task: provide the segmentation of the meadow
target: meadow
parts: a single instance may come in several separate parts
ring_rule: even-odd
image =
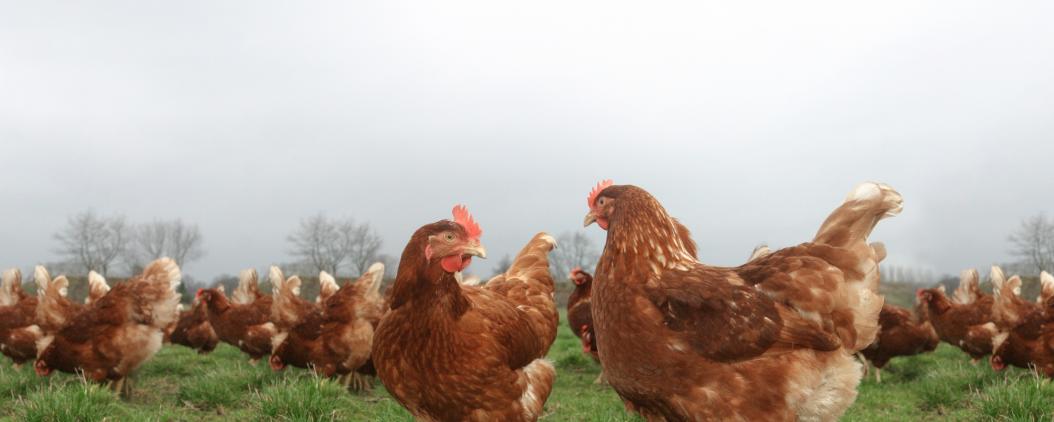
[[[238,420],[317,421],[340,420],[384,421],[412,421],[408,414],[386,394],[379,381],[370,393],[350,393],[338,384],[295,367],[275,374],[264,361],[253,367],[237,349],[223,344],[210,355],[200,355],[182,346],[166,345],[153,360],[146,363],[133,378],[132,395],[124,400],[102,387],[88,383],[70,374],[55,374],[47,378],[37,377],[29,365],[15,371],[7,360],[0,367],[0,421],[203,421]],[[843,419],[849,421],[949,420],[954,421],[1054,421],[1054,385],[1018,368],[996,374],[984,361],[974,366],[960,350],[942,344],[935,353],[893,360],[883,372],[883,384],[876,384],[872,374],[861,385],[859,398]],[[628,415],[614,392],[609,388],[592,384],[600,368],[580,352],[579,342],[563,324],[549,355],[559,369],[556,384],[542,420],[551,421],[636,421],[641,419]]]

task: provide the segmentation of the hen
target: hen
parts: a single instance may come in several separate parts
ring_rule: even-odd
[[[881,370],[893,357],[914,355],[935,350],[940,340],[929,321],[918,322],[909,310],[886,304],[882,309],[879,318],[880,331],[874,343],[860,352],[876,369],[875,375],[877,383],[881,383]]]
[[[1007,364],[1023,368],[1035,368],[1041,374],[1049,378],[1054,378],[1054,317],[1041,306],[1025,301],[1019,297],[1021,279],[1016,276],[1006,280],[1001,271],[993,266],[993,279],[995,302],[993,309],[993,317],[1000,331],[993,337],[993,352],[989,362],[996,371],[1004,370]],[[1048,291],[1054,288],[1054,279],[1046,272],[1040,275],[1043,289],[1037,301],[1044,305],[1049,305],[1051,297]]]
[[[162,329],[178,318],[177,309],[180,296],[176,291],[181,279],[180,270],[172,259],[163,258],[150,263],[141,275],[118,285],[74,317],[56,333],[43,338],[38,345],[40,352],[34,366],[38,375],[47,376],[54,370],[70,373],[82,373],[86,378],[96,381],[109,380],[113,388],[124,393],[125,378],[162,347]],[[47,307],[57,302],[42,300],[38,307],[49,313]]]
[[[274,371],[283,370],[287,365],[304,368],[308,368],[311,363],[309,344],[316,344],[321,334],[322,315],[320,307],[299,297],[301,281],[297,275],[285,279],[279,267],[271,267],[270,280],[272,284],[274,302],[271,309],[271,319],[276,327],[276,332],[272,339],[272,353],[268,363]],[[320,298],[324,297],[324,290],[320,290]]]
[[[172,343],[182,345],[197,351],[201,354],[211,353],[217,346],[219,342],[219,338],[209,322],[206,304],[196,298],[190,309],[182,311],[175,327],[170,334],[169,338]]]
[[[992,309],[995,299],[989,295],[981,295],[970,303],[961,304],[949,299],[941,288],[919,289],[916,294],[918,312],[921,318],[930,322],[941,340],[959,348],[971,356],[973,363],[992,352],[992,337],[997,333],[996,325],[992,321]],[[963,271],[961,285],[962,280],[972,276],[970,271]]]
[[[250,356],[250,363],[254,363],[271,352],[271,338],[276,332],[275,324],[270,322],[271,310],[273,299],[269,296],[263,296],[247,304],[232,303],[218,288],[199,290],[196,296],[197,300],[205,304],[206,313],[209,323],[219,339],[238,348]],[[241,272],[240,283],[256,283],[253,270],[248,270]]]
[[[869,182],[858,186],[821,226],[813,241],[764,255],[736,268],[711,267],[696,261],[690,236],[647,191],[632,185],[615,186],[605,180],[590,193],[585,226],[596,222],[608,235],[595,275],[592,306],[595,331],[605,378],[631,409],[651,420],[836,420],[855,399],[862,372],[860,363],[851,356],[874,341],[883,300],[877,293],[879,277],[878,264],[885,250],[867,244],[867,238],[880,219],[900,213],[902,197],[889,186]]]
[[[321,311],[317,318],[312,314],[288,331],[279,332],[273,340],[275,347],[269,363],[274,370],[282,370],[286,364],[302,367],[312,367],[316,373],[327,377],[336,375],[347,376],[346,383],[351,381],[353,372],[365,366],[370,356],[375,328],[384,312],[384,301],[379,292],[384,270],[383,264],[375,263],[354,284],[348,283],[342,289],[329,274],[324,272],[320,276],[322,288],[320,293]],[[364,380],[356,379],[356,388],[366,387]],[[279,292],[275,295],[292,293],[287,291]],[[282,301],[276,300],[276,309]]]
[[[576,266],[570,273],[569,277],[575,286],[568,299],[567,306],[567,316],[569,325],[573,333],[580,339],[583,353],[587,354],[592,357],[595,361],[599,362],[599,357],[596,346],[596,342],[592,327],[591,294],[591,288],[593,279],[592,275]],[[600,383],[602,379],[602,373],[597,379],[595,383]]]
[[[21,272],[17,269],[10,269],[3,272],[0,284],[0,353],[8,357],[18,366],[36,357],[36,341],[43,336],[42,331],[35,323],[36,308],[38,301],[36,297],[25,294],[22,288],[22,279]]]
[[[480,242],[482,231],[464,207],[454,207],[454,221],[444,220],[423,226],[415,231],[402,254],[396,281],[390,291],[390,310],[381,321],[374,338],[373,361],[380,379],[391,394],[418,419],[446,421],[537,421],[552,389],[555,373],[553,365],[544,358],[556,336],[558,313],[553,297],[554,285],[549,270],[548,254],[555,246],[555,239],[544,233],[536,234],[517,255],[508,270],[479,287],[460,284],[461,272],[468,267],[473,257],[485,258],[485,251]]]

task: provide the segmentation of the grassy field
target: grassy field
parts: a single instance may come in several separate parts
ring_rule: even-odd
[[[410,421],[409,415],[378,386],[371,394],[350,394],[333,381],[316,378],[307,371],[294,369],[274,374],[263,362],[253,368],[235,348],[224,345],[210,355],[202,356],[180,346],[166,346],[153,360],[144,365],[134,379],[132,397],[123,401],[99,386],[84,383],[78,377],[60,373],[47,378],[38,378],[28,366],[16,371],[5,362],[0,369],[0,420],[25,421],[90,421],[109,420],[160,421],[245,420],[377,420]],[[883,373],[883,384],[875,384],[871,377],[862,384],[860,397],[845,417],[845,421],[934,420],[1011,420],[1015,421],[1054,420],[1054,384],[1037,380],[1028,370],[1010,370],[1006,374],[993,372],[986,364],[971,365],[964,354],[944,344],[933,354],[894,360]],[[600,368],[580,353],[578,340],[563,325],[550,354],[558,369],[557,383],[543,419],[550,421],[622,421],[639,420],[626,414],[617,396],[608,388],[592,385]]]

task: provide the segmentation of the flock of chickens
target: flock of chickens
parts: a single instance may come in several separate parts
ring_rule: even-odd
[[[1044,272],[1042,294],[1036,304],[1019,298],[1020,279],[993,268],[994,295],[980,293],[977,271],[964,272],[961,286],[950,299],[941,288],[918,291],[917,314],[886,304],[878,293],[879,265],[886,248],[867,239],[877,222],[902,210],[901,196],[888,185],[861,183],[824,221],[812,241],[777,251],[759,247],[742,266],[727,268],[700,264],[690,232],[643,188],[604,181],[589,193],[585,226],[595,223],[608,234],[603,253],[593,274],[577,268],[569,275],[576,287],[568,302],[567,319],[586,352],[600,363],[604,371],[598,381],[610,385],[630,409],[650,420],[837,420],[853,402],[864,370],[857,356],[862,355],[879,369],[893,357],[933,350],[941,339],[963,349],[976,359],[991,353],[992,367],[1024,366],[1054,378],[1054,279]],[[222,341],[238,347],[254,362],[266,357],[274,371],[292,365],[341,379],[348,387],[369,388],[369,376],[378,377],[392,396],[420,420],[527,421],[539,419],[556,377],[555,367],[545,357],[556,336],[559,316],[547,257],[557,242],[544,232],[532,237],[505,273],[477,286],[461,276],[474,257],[486,258],[480,226],[463,206],[457,206],[452,217],[417,229],[403,250],[395,282],[381,295],[382,264],[374,264],[358,280],[340,285],[327,273],[320,274],[321,292],[316,303],[300,298],[300,280],[271,267],[272,295],[261,294],[255,270],[243,271],[231,297],[221,288],[199,290],[190,309],[181,312],[176,288],[180,282],[180,269],[167,257],[153,262],[139,276],[111,288],[97,273],[89,276],[90,292],[84,305],[66,299],[66,277],[52,278],[42,266],[36,269],[37,296],[25,295],[18,270],[4,271],[0,299],[0,351],[18,364],[32,361],[37,375],[68,371],[127,392],[126,377],[154,355],[166,341],[208,353]]]

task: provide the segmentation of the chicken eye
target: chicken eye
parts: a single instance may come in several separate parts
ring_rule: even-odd
[[[598,205],[604,205],[606,201],[606,198],[602,197],[598,199]]]
[[[451,233],[447,233],[445,236],[445,240],[448,242],[452,242],[455,240],[455,236]]]

